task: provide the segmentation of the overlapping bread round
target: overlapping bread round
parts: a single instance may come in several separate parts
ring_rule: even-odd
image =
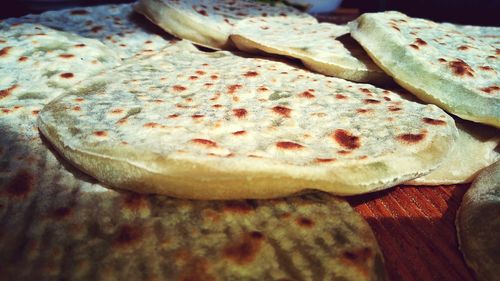
[[[457,214],[456,224],[460,247],[467,263],[475,272],[479,281],[496,280],[500,273],[500,268],[497,266],[500,262],[500,241],[498,238],[500,234],[500,160],[496,163],[485,169],[477,176],[470,188],[465,194]]]
[[[121,60],[112,50],[97,40],[85,38],[69,33],[59,31],[37,24],[23,23],[25,24],[3,24],[0,31],[0,106],[7,110],[17,110],[27,105],[44,104],[57,96],[67,89],[71,89],[75,84],[105,69],[120,64]]]
[[[270,17],[287,18],[304,23],[310,22],[314,23],[318,21],[315,18],[292,7],[279,3],[266,3],[246,0],[240,1],[226,0],[222,1],[192,0],[188,1],[152,0],[143,0],[136,3],[135,8],[138,12],[144,15],[153,22],[168,32],[180,38],[187,39],[201,45],[212,48],[223,49],[233,48],[234,47],[229,40],[229,37],[236,25],[241,21],[247,18],[272,18]]]
[[[358,43],[349,36],[349,27],[327,23],[294,21],[287,18],[249,18],[238,23],[230,38],[236,45],[238,49],[253,53],[257,51],[262,51],[272,54],[277,54],[300,59],[306,67],[316,72],[357,82],[386,83],[393,80],[375,64]]]
[[[428,174],[410,181],[404,184],[419,185],[443,185],[469,183],[474,179],[481,170],[500,160],[500,152],[499,148],[500,140],[500,130],[492,127],[458,119],[456,123],[458,131],[458,137],[456,143],[448,157],[444,160],[440,167]]]
[[[112,5],[102,5],[47,11],[40,14],[31,14],[18,18],[9,18],[4,20],[0,25],[10,24],[29,23],[41,24],[48,27],[82,36],[83,37],[97,39],[110,48],[121,58],[126,58],[131,57],[137,54],[152,52],[159,50],[167,46],[172,42],[178,40],[161,30],[138,14],[133,11],[132,4],[124,4]]]
[[[498,46],[478,36],[472,36],[448,24],[439,24],[426,19],[411,18],[398,12],[362,14],[352,25],[351,34],[363,47],[376,63],[397,81],[402,86],[426,102],[433,103],[450,112],[464,119],[500,127],[500,82],[499,78],[500,66],[499,58],[500,50]]]
[[[172,196],[205,199],[268,198],[288,195],[308,189],[317,189],[343,195],[364,193],[389,187],[430,172],[440,164],[453,146],[457,133],[453,119],[437,107],[407,101],[394,92],[308,72],[281,62],[262,59],[239,57],[227,52],[207,53],[176,48],[135,60],[95,77],[46,106],[41,113],[38,124],[42,132],[64,156],[80,168],[110,186],[142,192],[167,194]]]

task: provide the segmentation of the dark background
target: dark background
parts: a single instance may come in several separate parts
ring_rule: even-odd
[[[358,9],[359,13],[389,10],[398,10],[404,12],[410,16],[428,18],[437,21],[444,21],[464,24],[481,25],[500,26],[500,0],[472,0],[468,1],[464,0],[344,0],[342,4],[342,8],[353,8]],[[16,0],[6,1],[4,0],[0,9],[0,18],[12,17],[16,17],[31,13],[38,13],[44,10],[78,6],[94,5],[110,3],[115,3],[134,2],[129,0],[107,0],[103,1],[93,0]]]

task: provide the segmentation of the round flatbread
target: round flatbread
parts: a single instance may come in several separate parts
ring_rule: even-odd
[[[110,49],[97,40],[84,38],[79,36],[49,28],[42,25],[25,23],[26,24],[4,24],[0,31],[0,105],[4,115],[27,106],[42,105],[53,99],[64,91],[71,88],[77,83],[106,69],[121,63],[120,58]]]
[[[474,179],[478,172],[500,159],[499,142],[500,144],[500,134],[499,130],[491,127],[461,120],[456,120],[456,124],[458,129],[458,138],[456,144],[447,158],[442,163],[439,168],[424,176],[412,180],[404,184],[415,185],[444,185],[468,183]]]
[[[138,54],[149,53],[159,50],[178,40],[167,34],[133,11],[132,4],[121,4],[119,5],[102,5],[68,9],[49,11],[39,14],[32,14],[24,16],[20,18],[10,18],[5,20],[3,24],[30,23],[41,24],[59,30],[75,34],[89,38],[98,39],[114,51],[120,57],[124,59]]]
[[[478,280],[496,280],[500,274],[500,242],[498,238],[500,234],[500,161],[485,169],[480,173],[464,196],[460,207],[457,214],[457,231],[459,240],[460,248],[464,255],[466,262],[475,272]]]
[[[450,112],[464,119],[500,127],[500,63],[499,58],[500,50],[497,46],[490,44],[479,36],[475,37],[464,33],[460,30],[449,25],[442,25],[425,19],[411,18],[398,12],[363,14],[352,25],[351,34],[363,47],[377,64],[396,80],[399,84],[426,102],[433,103]]]
[[[360,82],[385,83],[393,80],[375,65],[358,43],[349,37],[349,27],[325,23],[318,23],[314,17],[288,6],[278,3],[273,5],[251,1],[190,1],[142,0],[135,6],[137,11],[143,14],[165,30],[181,38],[188,39],[198,44],[218,49],[232,49],[234,43],[238,49],[251,53],[262,52],[287,56],[299,59],[310,69],[323,74]]]
[[[180,38],[187,39],[195,43],[212,48],[221,49],[230,49],[235,48],[229,40],[229,36],[233,32],[235,25],[242,20],[249,17],[256,18],[288,18],[294,21],[299,21],[304,23],[311,22],[318,22],[315,18],[292,7],[279,3],[265,3],[247,0],[241,1],[226,0],[217,2],[204,0],[176,1],[162,0],[143,0],[136,3],[135,10],[144,15],[153,22],[168,32]]]
[[[353,81],[376,83],[380,84],[392,81],[371,59],[357,42],[352,39],[349,34],[349,27],[327,23],[305,22],[276,18],[265,19],[259,18],[249,18],[238,23],[230,38],[240,50],[254,53],[258,50],[273,54],[283,55],[300,59],[308,69],[327,75],[338,77]]]
[[[453,119],[434,105],[423,105],[405,100],[393,92],[308,72],[277,61],[239,57],[227,52],[208,53],[167,49],[152,56],[137,59],[96,77],[45,107],[39,118],[39,126],[42,132],[64,156],[80,168],[110,186],[129,189],[139,192],[158,193],[179,197],[205,199],[264,198],[284,196],[312,188],[343,195],[364,193],[389,187],[427,173],[438,166],[453,146],[457,133]]]

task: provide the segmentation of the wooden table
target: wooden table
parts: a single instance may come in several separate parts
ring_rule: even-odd
[[[367,221],[374,231],[385,258],[386,266],[390,280],[395,281],[430,281],[434,280],[438,281],[475,280],[472,271],[468,269],[458,248],[455,224],[455,217],[462,198],[469,185],[454,185],[450,186],[421,187],[403,186],[372,194],[352,197],[348,201]]]

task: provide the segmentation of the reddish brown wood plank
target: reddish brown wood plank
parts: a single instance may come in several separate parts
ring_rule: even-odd
[[[455,216],[463,195],[467,189],[468,185],[454,185],[452,186],[424,187],[415,187],[411,186],[399,187],[386,191],[348,198],[351,204],[368,222],[372,228],[378,240],[385,258],[390,280],[398,281],[421,280],[451,281],[457,280],[474,281],[472,273],[466,266],[458,249],[454,220]]]

